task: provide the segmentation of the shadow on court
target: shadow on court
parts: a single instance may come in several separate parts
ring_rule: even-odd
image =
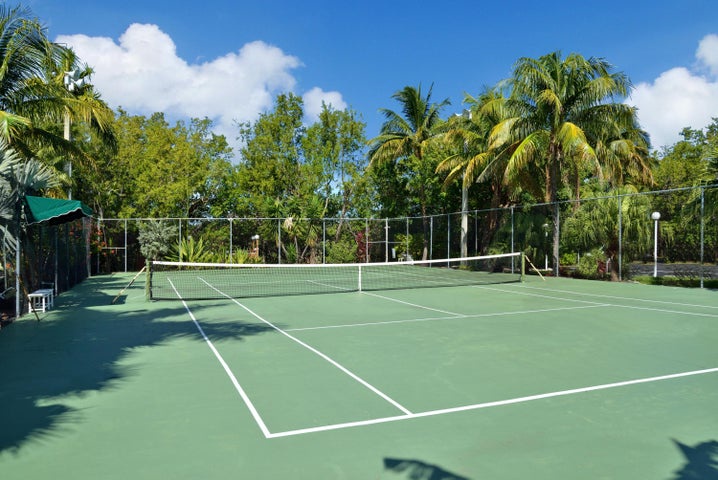
[[[64,403],[63,398],[73,396],[80,397],[95,392],[121,388],[124,380],[141,372],[121,366],[121,360],[138,347],[153,347],[178,337],[186,337],[203,341],[180,302],[152,303],[140,300],[131,305],[110,305],[111,299],[130,281],[124,276],[108,276],[89,279],[57,298],[57,309],[43,316],[39,323],[27,315],[0,331],[0,451],[15,451],[27,443],[59,437],[74,424],[81,421],[79,412]],[[268,331],[267,325],[226,322],[202,326],[211,339],[239,339]],[[141,296],[143,285],[136,286],[135,300]]]
[[[385,470],[400,474],[403,477],[413,480],[470,480],[466,477],[462,476],[450,472],[436,465],[429,464],[419,460],[409,459],[385,458],[384,463]]]
[[[682,443],[674,439],[673,441],[675,445],[685,457],[686,463],[680,470],[676,472],[672,480],[693,480],[697,479],[706,480],[718,480],[718,441],[714,440],[708,441],[691,446]]]

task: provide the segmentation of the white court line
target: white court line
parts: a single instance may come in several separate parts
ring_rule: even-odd
[[[658,308],[644,307],[625,305],[615,304],[610,305],[613,307],[629,309],[651,311],[655,312],[677,314],[687,316],[698,316],[703,317],[718,318],[718,313],[714,314],[710,313],[690,312],[670,310]]]
[[[376,394],[401,411],[406,414],[412,414],[409,410],[387,395],[325,354],[288,333],[284,330],[276,326],[256,313],[240,302],[221,291],[202,278],[197,277],[211,288],[232,301],[256,318],[291,340],[295,342],[319,356]]]
[[[630,309],[652,311],[663,313],[680,314],[678,315],[718,318],[718,314],[691,312],[648,307],[642,307],[630,305],[616,304],[612,303],[608,304],[603,303],[602,306]],[[473,288],[478,288],[513,294],[538,297],[542,298],[600,305],[596,302],[560,297],[542,294],[501,289],[493,287],[477,286],[473,286]],[[659,301],[644,300],[642,301],[701,308],[718,308],[698,305]],[[593,294],[584,294],[603,298],[616,299],[636,301],[641,300],[625,297],[621,297]],[[554,292],[554,290],[530,287],[517,287],[520,288],[532,288],[544,291]],[[556,292],[567,293],[573,293],[566,291],[560,291],[556,290]]]
[[[357,290],[355,289],[349,289],[330,284],[325,283],[312,280],[305,280],[304,282],[321,286],[337,290],[341,292],[352,292]]]
[[[597,308],[611,306],[608,304],[597,304],[595,305],[561,307],[546,309],[527,310],[511,312],[499,312],[475,314],[465,314],[456,316],[444,317],[434,317],[418,318],[379,322],[372,322],[351,324],[310,327],[306,327],[287,329],[285,331],[304,331],[343,328],[387,325],[396,324],[419,322],[442,321],[492,317],[498,317],[515,315],[532,314],[582,309]]]
[[[596,302],[585,300],[574,299],[570,298],[558,297],[547,295],[535,293],[514,291],[515,290],[508,290],[495,287],[490,287],[482,285],[473,285],[472,288],[495,291],[504,293],[508,293],[514,295],[519,295],[536,297],[540,298],[557,300],[570,302],[581,303],[596,305],[601,305],[608,306],[604,303]]]
[[[458,317],[462,317],[464,315],[457,313],[448,311],[434,308],[421,305],[404,301],[397,299],[373,293],[366,292],[362,292],[363,294],[402,304],[431,311],[453,315]]]
[[[525,285],[515,285],[516,288],[528,289],[552,292],[567,293],[573,295],[588,296],[613,299],[618,300],[626,300],[636,302],[641,302],[654,303],[701,308],[718,309],[718,306],[693,304],[646,299],[600,294],[553,289],[549,289],[540,287],[533,287]]]
[[[370,420],[341,423],[275,433],[270,434],[270,438],[276,438],[315,433],[327,431],[380,424],[398,421],[481,409],[497,407],[557,397],[571,395],[647,383],[718,372],[718,368],[705,369],[638,379],[566,390],[527,396],[510,399],[429,411],[397,416],[379,418]]]
[[[207,336],[185,301],[180,295],[171,280],[168,281],[181,301],[193,322],[203,338],[221,365],[250,412],[255,421],[266,438],[271,438],[272,435],[253,404],[246,393],[241,386],[231,370],[221,355]]]

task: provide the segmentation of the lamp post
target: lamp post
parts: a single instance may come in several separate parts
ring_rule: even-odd
[[[83,72],[76,68],[72,70],[64,72],[63,82],[66,89],[73,95],[77,93],[88,84]],[[64,119],[64,139],[69,142],[71,139],[71,120],[70,111],[66,109]],[[69,179],[72,180],[72,160],[68,158],[68,162],[66,167]],[[72,189],[70,185],[68,192],[68,199],[72,200]]]
[[[547,251],[548,239],[547,241],[548,235],[549,225],[550,224],[546,223],[541,227],[543,227],[545,235],[544,242],[545,255],[544,270],[548,271],[548,255]]]
[[[654,270],[653,277],[656,278],[657,276],[658,240],[658,222],[661,216],[660,212],[654,211],[651,215],[651,217],[654,221]]]
[[[250,258],[259,258],[259,249],[260,235],[256,234],[251,237],[252,243],[252,247],[250,253]]]

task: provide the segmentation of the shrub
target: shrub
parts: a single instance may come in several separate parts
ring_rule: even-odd
[[[140,245],[140,253],[148,260],[158,260],[168,253],[177,235],[177,229],[176,225],[161,221],[149,221],[151,222],[141,224],[138,238]]]
[[[328,242],[326,246],[326,263],[351,263],[359,261],[357,257],[358,249],[357,243],[353,238],[345,239],[343,238],[337,241]]]
[[[169,260],[187,262],[208,262],[212,260],[212,252],[206,248],[202,238],[196,241],[193,236],[189,236],[176,243],[169,255]]]

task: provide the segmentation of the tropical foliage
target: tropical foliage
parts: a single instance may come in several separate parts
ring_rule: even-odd
[[[629,94],[630,82],[623,73],[612,72],[612,67],[603,59],[587,58],[572,53],[563,59],[559,51],[537,58],[522,58],[517,62],[510,82],[511,92],[506,102],[506,108],[511,116],[494,127],[490,140],[492,149],[507,150],[503,169],[504,181],[510,184],[520,184],[535,197],[552,204],[553,248],[554,273],[558,275],[560,230],[559,194],[563,185],[569,185],[573,198],[579,199],[581,180],[590,176],[602,178],[604,168],[614,161],[622,162],[625,149],[606,147],[619,138],[628,145],[626,162],[635,162],[639,151],[645,147],[642,136],[634,132],[637,122],[634,108],[619,102]],[[615,179],[620,180],[622,176],[614,175]]]
[[[416,88],[408,86],[392,95],[401,105],[401,113],[388,109],[382,109],[386,120],[379,135],[370,141],[369,157],[371,167],[388,163],[395,163],[406,177],[406,189],[417,192],[422,217],[427,218],[432,186],[439,184],[434,174],[439,158],[432,149],[432,140],[438,137],[443,122],[440,116],[441,110],[450,103],[448,99],[435,103],[431,101],[433,85],[424,97],[420,86]],[[424,220],[424,243],[422,259],[428,258],[428,220]]]
[[[371,261],[372,244],[383,238],[382,257],[392,242],[401,253],[429,257],[434,216],[442,216],[442,229],[465,243],[468,210],[483,210],[474,223],[477,254],[514,247],[550,261],[554,274],[559,274],[561,253],[599,252],[617,270],[618,262],[641,259],[651,241],[650,211],[661,211],[661,244],[667,260],[693,260],[704,235],[712,258],[718,257],[716,189],[695,190],[673,195],[634,196],[649,190],[712,185],[718,182],[718,118],[703,129],[684,129],[681,142],[650,154],[650,140],[639,124],[636,110],[623,102],[632,89],[628,76],[602,59],[554,52],[535,58],[518,58],[509,79],[464,98],[461,115],[447,114],[449,99],[434,101],[433,87],[405,86],[387,100],[399,108],[383,108],[384,124],[368,142],[365,124],[356,111],[324,105],[317,119],[308,120],[302,98],[287,91],[276,96],[273,106],[253,121],[236,125],[240,148],[233,152],[225,136],[215,134],[212,119],[169,120],[162,111],[143,116],[108,108],[91,82],[92,70],[70,48],[50,42],[42,25],[27,8],[0,5],[0,224],[13,226],[21,197],[29,192],[83,200],[102,218],[189,218],[176,239],[167,225],[148,223],[140,236],[147,259],[170,255],[159,246],[177,242],[173,256],[185,259],[220,258],[247,262],[250,239],[259,236],[261,257],[266,262]],[[412,227],[389,228],[351,220],[356,217],[385,219],[402,216],[420,217]],[[230,219],[220,230],[212,231],[204,220],[214,218]],[[451,219],[450,212],[464,211],[461,225]],[[228,235],[236,242],[233,250],[220,244]],[[620,250],[621,235],[631,242]],[[231,222],[236,218],[251,218],[252,222]]]
[[[20,155],[27,159],[35,157],[44,159],[50,163],[61,163],[60,168],[68,168],[72,159],[91,161],[81,144],[71,142],[69,129],[71,121],[79,121],[91,127],[101,141],[110,146],[114,146],[114,137],[110,126],[113,114],[91,85],[86,82],[66,82],[69,72],[74,71],[83,78],[87,78],[93,72],[89,67],[81,65],[71,48],[49,42],[40,21],[32,17],[29,10],[19,6],[11,8],[3,4],[0,8],[0,137]],[[64,180],[69,183],[70,175]],[[66,158],[67,162],[57,159]]]

